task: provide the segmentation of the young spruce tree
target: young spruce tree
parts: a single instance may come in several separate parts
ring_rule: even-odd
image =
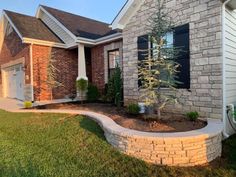
[[[144,60],[140,61],[138,66],[139,72],[139,78],[141,82],[140,88],[142,91],[141,97],[145,102],[147,106],[152,107],[156,110],[158,114],[158,118],[161,118],[161,110],[168,104],[177,102],[177,98],[171,94],[176,88],[176,86],[179,82],[177,80],[177,76],[178,70],[180,66],[176,61],[180,49],[175,47],[167,41],[167,35],[173,34],[173,29],[174,25],[168,11],[165,7],[165,0],[158,0],[156,13],[152,16],[150,20],[151,24],[149,31],[149,41],[152,47],[149,48],[146,55]],[[163,88],[168,89],[168,91],[163,92]]]

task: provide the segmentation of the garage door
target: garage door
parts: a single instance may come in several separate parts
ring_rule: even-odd
[[[5,78],[6,84],[6,96],[10,98],[15,98],[20,100],[24,100],[24,72],[22,70],[22,65],[16,65],[11,67],[10,67],[5,70],[5,72],[6,80]]]

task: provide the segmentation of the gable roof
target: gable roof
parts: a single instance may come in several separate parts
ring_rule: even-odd
[[[5,10],[4,11],[5,13],[10,19],[19,32],[23,38],[28,38],[46,41],[60,43],[62,43],[62,41],[45,25],[41,20],[34,17],[21,14]]]
[[[139,9],[144,2],[144,0],[127,0],[126,2],[118,14],[115,18],[112,23],[112,29],[118,29],[116,28],[122,29],[124,28],[130,19]]]
[[[91,39],[97,39],[105,36],[108,34],[113,33],[111,34],[115,33],[109,26],[109,24],[91,19],[77,15],[67,12],[63,11],[53,8],[41,5],[41,6],[44,9],[54,17],[65,27],[73,34],[77,37],[81,37]]]

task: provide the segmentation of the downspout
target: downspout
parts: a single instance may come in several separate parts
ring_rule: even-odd
[[[225,37],[225,17],[226,5],[232,0],[229,0],[225,1],[222,5],[222,74],[223,82],[222,80],[223,86],[223,124],[224,128],[223,133],[224,137],[227,138],[230,136],[226,131],[226,125],[227,127],[226,122],[227,122],[226,115],[227,117],[226,112],[226,79],[225,74],[226,76],[225,72],[226,73],[225,69],[226,65],[225,58],[225,44],[226,46]]]
[[[33,75],[34,77],[33,72],[33,44],[30,44],[30,72],[31,86],[31,101],[34,102],[34,87],[33,84],[34,86],[33,79]]]

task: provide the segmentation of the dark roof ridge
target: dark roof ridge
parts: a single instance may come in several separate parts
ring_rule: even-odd
[[[76,16],[89,20],[100,23],[104,23],[102,24],[107,25],[109,26],[110,24],[109,23],[98,20],[83,16],[76,14],[70,12],[55,8],[43,5],[40,4],[41,7],[44,7],[52,9],[63,12],[64,13],[68,13],[68,14]]]

